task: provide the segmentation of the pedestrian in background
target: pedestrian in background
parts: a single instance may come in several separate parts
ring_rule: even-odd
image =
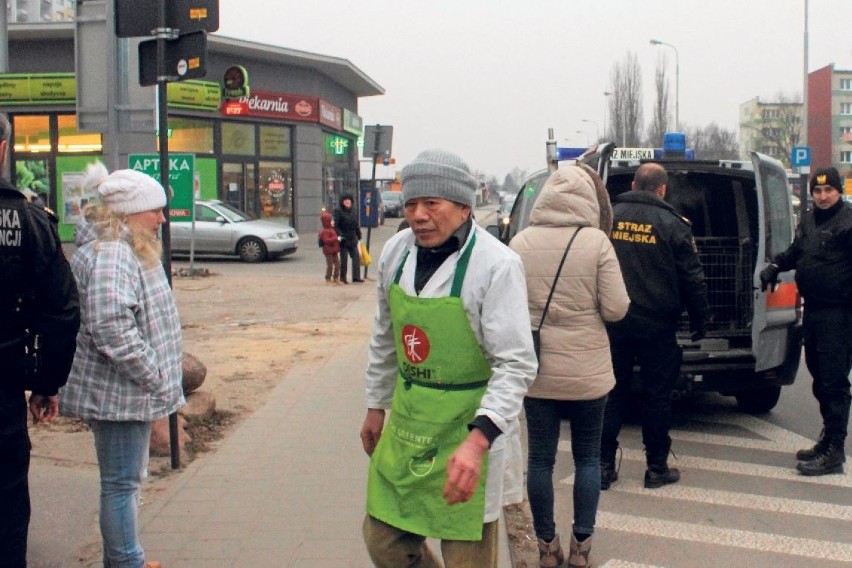
[[[423,150],[402,172],[403,203],[410,228],[397,233],[384,245],[378,267],[378,305],[366,372],[368,410],[361,431],[362,444],[370,459],[364,538],[372,561],[380,568],[411,566],[430,568],[442,566],[425,542],[427,537],[440,539],[445,568],[496,568],[498,556],[498,522],[503,502],[505,435],[520,412],[522,400],[535,373],[535,357],[529,329],[517,323],[529,321],[523,266],[518,256],[472,221],[477,184],[462,158],[442,150]],[[391,409],[386,428],[386,409]]]
[[[795,282],[804,301],[803,332],[806,365],[813,378],[812,392],[818,402],[824,428],[813,448],[799,450],[796,454],[798,472],[808,476],[842,473],[846,457],[844,448],[850,413],[850,385],[849,374],[852,367],[852,209],[841,199],[843,184],[838,171],[832,167],[817,169],[808,183],[815,206],[804,214],[789,248],[776,256],[760,274],[762,290],[776,282],[778,273],[796,269]]]
[[[321,215],[322,228],[318,234],[318,243],[325,257],[326,263],[325,280],[327,285],[340,285],[340,239],[333,225],[333,220],[331,215],[325,211]]]
[[[334,228],[342,239],[340,243],[340,259],[341,263],[340,274],[340,281],[344,284],[348,284],[348,263],[351,258],[352,271],[351,282],[356,283],[365,282],[360,276],[360,260],[359,243],[362,237],[357,213],[353,209],[353,197],[347,194],[341,197],[338,208],[333,213]]]
[[[67,385],[60,392],[60,411],[65,415],[86,420],[93,433],[100,474],[100,522],[105,567],[159,567],[159,563],[145,560],[138,534],[138,511],[140,486],[147,467],[152,422],[177,411],[184,404],[181,363],[182,353],[181,326],[174,298],[161,262],[162,247],[158,237],[166,201],[164,189],[156,180],[136,170],[119,170],[109,174],[101,163],[89,165],[82,183],[84,190],[99,196],[99,200],[86,206],[76,236],[77,248],[70,263],[81,295],[82,323],[77,339],[77,351]]]
[[[56,216],[42,205],[32,203],[5,178],[0,179],[0,332],[0,469],[0,565],[12,568],[26,567],[27,541],[31,510],[28,481],[31,445],[27,428],[27,403],[25,391],[30,390],[29,407],[34,423],[49,423],[58,415],[57,391],[66,382],[73,358],[80,315],[77,289],[67,260],[61,247]],[[11,127],[5,116],[0,114],[0,171],[6,160]]]
[[[672,392],[680,370],[682,353],[676,339],[680,315],[685,305],[688,312],[693,342],[705,337],[709,308],[705,278],[689,220],[682,217],[665,201],[668,179],[667,171],[658,163],[645,163],[636,170],[631,191],[618,195],[613,202],[613,225],[612,240],[631,302],[626,318],[618,322],[607,324],[616,383],[607,400],[601,446],[601,488],[605,490],[619,477],[615,461],[619,435],[630,400],[634,366],[638,361],[642,409],[642,435],[646,456],[645,488],[658,488],[678,481],[681,473],[675,468],[669,468],[667,460],[671,447],[670,435]]]
[[[615,252],[608,236],[611,220],[609,212],[601,213],[597,193],[604,186],[595,172],[572,166],[560,168],[549,177],[536,200],[530,215],[530,225],[512,239],[509,247],[520,255],[525,267],[531,327],[541,329],[541,348],[538,373],[524,401],[528,436],[528,460],[527,489],[540,555],[540,567],[547,568],[561,567],[565,557],[555,525],[553,476],[562,419],[569,420],[574,464],[573,503],[573,522],[568,559],[568,567],[588,567],[600,492],[600,447],[604,410],[608,394],[615,384],[605,323],[623,319],[630,303]]]

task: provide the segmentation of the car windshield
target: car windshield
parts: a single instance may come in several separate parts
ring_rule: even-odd
[[[500,208],[501,212],[508,214],[510,213],[513,206],[516,200],[516,196],[506,196],[503,201]]]
[[[234,223],[247,221],[250,220],[244,213],[230,205],[225,203],[216,203],[215,205],[216,211],[229,221]]]
[[[382,192],[382,199],[384,202],[393,203],[401,201],[401,192]]]

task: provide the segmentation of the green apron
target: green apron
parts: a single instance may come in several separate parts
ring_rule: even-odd
[[[409,295],[398,285],[407,256],[404,257],[389,291],[389,303],[399,369],[389,419],[371,459],[368,482],[367,512],[372,516],[401,530],[439,539],[481,541],[485,507],[485,488],[488,470],[487,453],[484,459],[478,487],[470,501],[449,506],[441,495],[445,484],[448,458],[469,435],[468,423],[475,417],[492,372],[471,326],[460,297],[462,284],[475,240],[474,236],[458,261],[450,295],[442,298],[422,298]]]

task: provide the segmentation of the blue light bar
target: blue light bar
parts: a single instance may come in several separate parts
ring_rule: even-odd
[[[557,147],[556,152],[556,156],[559,161],[575,159],[584,153],[588,148],[564,147]]]

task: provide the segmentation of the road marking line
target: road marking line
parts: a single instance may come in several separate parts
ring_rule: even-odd
[[[678,484],[667,486],[665,491],[645,489],[639,480],[621,480],[612,485],[609,491],[632,494],[657,496],[662,498],[688,501],[706,504],[726,506],[745,509],[792,514],[815,517],[823,519],[835,519],[845,521],[852,521],[852,506],[848,506],[779,497],[774,497],[718,490],[704,489]],[[569,484],[573,483],[573,475],[562,482]]]
[[[844,543],[824,541],[732,529],[725,529],[712,526],[671,521],[656,518],[625,515],[599,511],[597,517],[597,527],[622,532],[718,545],[775,553],[839,561],[852,561],[852,545]]]
[[[672,461],[670,465],[700,470],[711,471],[772,479],[779,479],[812,484],[852,488],[852,476],[846,475],[803,476],[796,471],[794,467],[787,468],[749,463],[698,457],[679,454],[676,460]],[[622,449],[624,460],[645,462],[645,453],[638,450]],[[570,441],[560,441],[558,446],[559,451],[570,453]]]
[[[641,564],[623,560],[615,559],[610,559],[604,564],[599,566],[602,568],[664,568],[656,565]]]

